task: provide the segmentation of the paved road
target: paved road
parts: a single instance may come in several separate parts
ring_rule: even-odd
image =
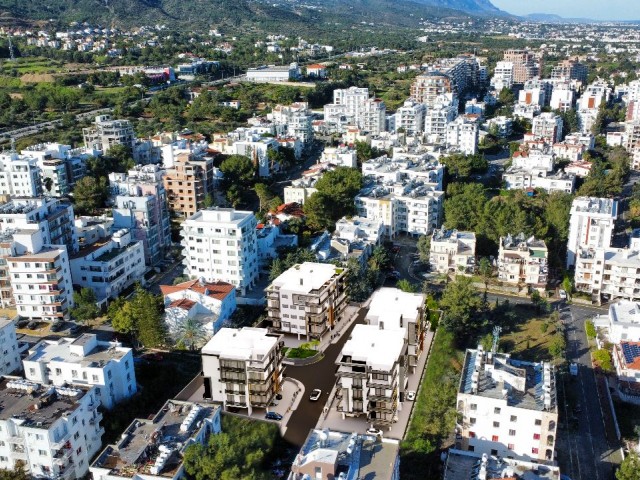
[[[160,285],[172,285],[175,279],[183,274],[184,266],[181,259],[173,264],[168,270],[160,275],[155,277],[153,281],[148,288],[151,293],[156,294],[160,294]]]
[[[285,439],[297,446],[302,446],[310,430],[315,427],[321,414],[330,392],[336,382],[335,371],[335,360],[349,337],[355,324],[362,323],[367,310],[362,308],[353,325],[346,330],[339,342],[328,347],[322,360],[309,366],[299,367],[287,366],[286,371],[287,376],[292,377],[302,382],[305,388],[305,396],[298,407],[293,413],[287,425],[287,429],[285,433]],[[317,387],[323,391],[322,401],[312,402],[308,398],[311,391]]]

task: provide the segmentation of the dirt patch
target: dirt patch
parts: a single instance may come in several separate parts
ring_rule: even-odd
[[[23,94],[19,93],[9,93],[9,96],[13,99],[23,99]]]
[[[27,83],[54,83],[54,76],[51,74],[25,74],[20,77],[22,82]]]

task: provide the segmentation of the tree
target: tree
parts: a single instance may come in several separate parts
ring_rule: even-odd
[[[30,480],[32,477],[25,470],[23,464],[16,464],[15,470],[0,469],[0,480]]]
[[[235,207],[241,202],[245,194],[252,186],[255,176],[256,170],[254,165],[250,158],[240,155],[231,155],[222,162],[220,166],[220,170],[223,174],[222,187],[225,192],[227,200]]]
[[[391,258],[387,249],[382,246],[378,245],[373,250],[370,258],[369,259],[369,265],[373,268],[380,270],[385,270],[391,263]]]
[[[442,324],[446,329],[454,333],[459,340],[464,335],[468,335],[480,325],[473,325],[474,318],[479,311],[482,305],[482,301],[472,284],[472,279],[468,277],[457,276],[455,280],[447,285],[444,290],[439,305],[444,311],[444,316]]]
[[[254,185],[254,190],[258,197],[259,201],[259,210],[264,211],[268,206],[269,202],[273,199],[274,195],[272,193],[266,185],[262,183],[258,183]]]
[[[326,172],[317,182],[315,186],[317,193],[323,194],[325,199],[324,204],[324,208],[330,210],[326,213],[332,218],[334,222],[343,216],[356,213],[354,199],[356,195],[363,186],[363,177],[360,171],[356,169],[348,167],[339,167],[334,170]]]
[[[318,191],[313,193],[305,202],[303,208],[306,218],[308,226],[317,230],[330,229],[335,223],[333,212],[333,201],[331,197]]]
[[[488,162],[483,155],[467,155],[460,153],[455,153],[442,158],[441,161],[446,166],[449,173],[455,177],[468,177],[473,173],[483,173],[487,171],[488,167]]]
[[[195,350],[203,345],[207,338],[207,333],[203,323],[194,317],[188,317],[179,324],[175,337],[176,343],[185,345],[190,350]]]
[[[485,292],[488,288],[488,284],[493,274],[493,267],[488,257],[482,257],[479,262],[478,267],[478,273],[482,278],[485,285]]]
[[[530,297],[532,303],[536,309],[537,314],[540,314],[544,308],[545,313],[549,305],[547,301],[543,299],[538,290],[533,290]]]
[[[166,339],[166,327],[163,320],[163,301],[161,296],[154,295],[138,284],[131,300],[117,299],[108,307],[108,315],[111,320],[114,330],[131,336],[133,340],[151,348],[163,345]]]
[[[51,177],[44,177],[42,183],[44,184],[43,185],[49,194],[50,194],[53,187],[53,181]]]
[[[108,183],[105,177],[95,178],[91,176],[87,176],[82,178],[77,182],[73,191],[74,206],[76,213],[83,214],[94,214],[101,208],[103,208],[108,197],[109,191]]]
[[[427,235],[423,235],[418,238],[417,244],[417,248],[420,260],[425,263],[429,261],[430,257],[430,248],[431,236]]]
[[[135,165],[132,153],[132,150],[130,146],[123,144],[115,144],[109,148],[104,157],[104,161],[110,164],[110,171],[125,172],[134,167]]]
[[[411,293],[415,293],[417,290],[416,286],[406,279],[400,279],[396,284],[396,288],[400,289],[401,291]]]
[[[95,293],[92,288],[85,287],[80,290],[80,292],[73,292],[74,307],[69,311],[74,318],[83,322],[94,319],[101,313],[97,306],[97,299]]]
[[[203,203],[203,208],[209,208],[214,206],[215,204],[213,196],[211,193],[207,193],[204,198]]]
[[[615,475],[617,480],[640,480],[640,456],[636,453],[630,451],[627,456],[623,461],[620,466]]]
[[[599,366],[602,371],[609,373],[613,371],[611,356],[609,351],[605,349],[597,349],[592,354],[594,363]]]
[[[557,332],[554,336],[552,340],[550,341],[548,349],[550,354],[557,359],[563,357],[566,349],[566,341],[562,332]]]

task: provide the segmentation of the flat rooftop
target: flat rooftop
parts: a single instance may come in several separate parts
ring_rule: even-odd
[[[220,407],[173,400],[169,400],[152,419],[135,419],[120,437],[119,443],[107,446],[93,463],[92,468],[108,469],[113,476],[132,477],[139,475],[155,475],[172,478],[182,464],[183,452],[191,444],[189,440],[196,436],[202,427],[202,419],[213,419]]]
[[[47,429],[61,417],[77,409],[79,400],[84,396],[89,389],[75,386],[71,388],[65,388],[45,386],[16,377],[3,377],[0,381],[0,420],[18,419],[22,420],[24,426]]]
[[[424,294],[404,292],[398,288],[382,287],[375,291],[372,296],[369,309],[365,319],[373,324],[378,324],[379,321],[384,321],[385,327],[389,327],[400,328],[400,317],[404,320],[416,321],[419,315],[419,310],[424,306],[425,298]]]
[[[9,319],[8,317],[1,317],[0,315],[0,330],[1,330],[10,324],[13,323],[13,319]]]
[[[476,239],[475,233],[467,231],[461,231],[454,229],[448,230],[443,228],[441,229],[434,229],[432,237],[432,241],[456,243],[459,240],[465,240],[470,241]]]
[[[269,353],[279,340],[279,336],[274,334],[269,334],[268,329],[261,328],[245,327],[240,329],[228,328],[225,327],[220,329],[209,341],[202,349],[202,354],[216,355],[226,359],[245,360],[257,360],[257,355],[265,355]]]
[[[80,364],[83,367],[99,368],[105,365],[112,360],[119,360],[125,356],[131,349],[130,348],[118,346],[114,343],[98,342],[93,334],[84,334],[77,338],[64,338],[57,340],[44,340],[35,345],[30,351],[29,355],[24,361],[41,362],[60,362]],[[85,352],[88,347],[88,352],[83,355],[76,353],[77,349],[71,347],[81,347]]]
[[[614,323],[631,325],[640,326],[640,305],[639,303],[626,300],[621,300],[610,305],[609,310],[609,317],[611,322]]]
[[[581,212],[606,216],[617,217],[617,200],[605,198],[589,197],[578,197],[573,200],[571,212]]]
[[[284,272],[273,281],[271,285],[287,291],[302,294],[310,294],[313,292],[318,291],[335,276],[345,270],[337,267],[331,264],[327,264],[310,262],[303,262],[305,263],[295,265]]]
[[[487,456],[484,462],[482,455],[472,452],[450,449],[448,453],[443,480],[467,480],[478,478],[478,474],[484,464],[487,480],[500,479],[547,480],[560,480],[560,467],[543,465],[529,462],[510,459],[497,458],[492,456]]]
[[[364,362],[368,366],[375,370],[387,371],[391,370],[394,364],[399,361],[401,355],[405,347],[405,334],[404,330],[398,329],[385,330],[373,325],[363,325],[359,324],[354,327],[348,340],[343,347],[339,358],[346,356],[352,357],[352,361]]]

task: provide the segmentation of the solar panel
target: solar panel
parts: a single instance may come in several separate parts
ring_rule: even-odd
[[[640,345],[634,344],[622,343],[622,350],[625,360],[627,364],[633,363],[636,358],[640,357]]]

